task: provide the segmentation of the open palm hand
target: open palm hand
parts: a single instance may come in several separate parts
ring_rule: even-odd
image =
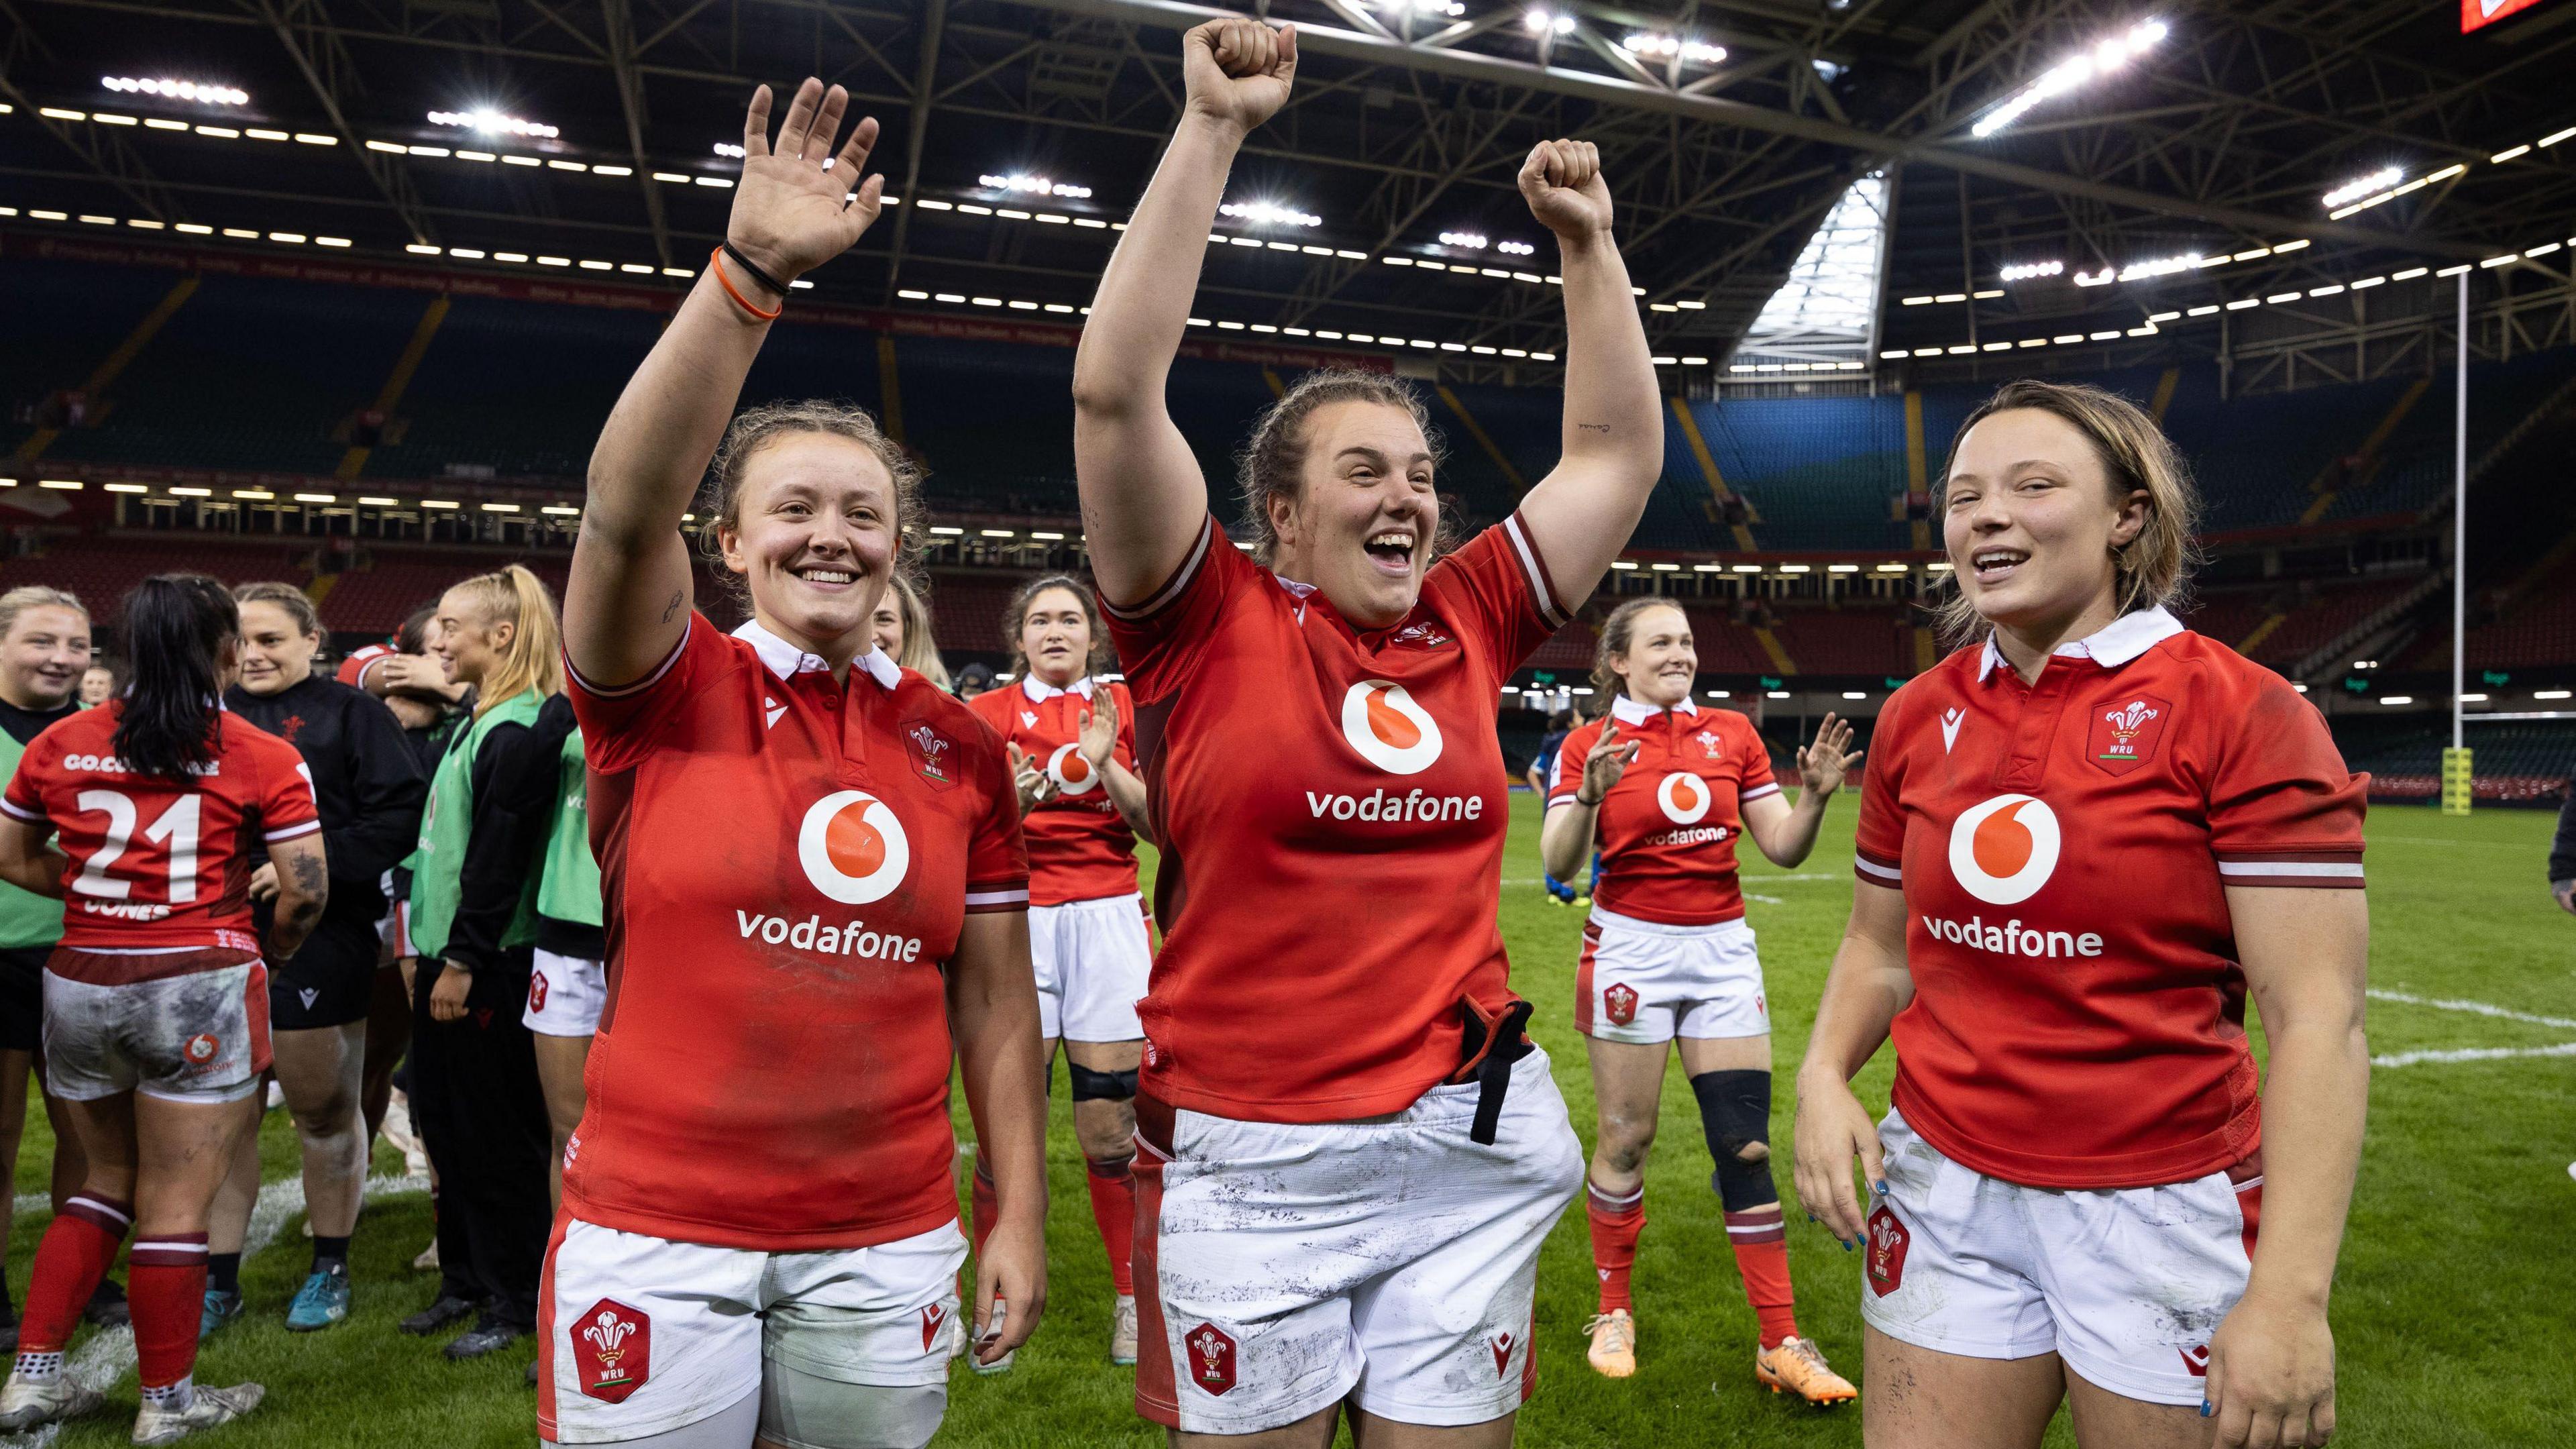
[[[798,87],[773,146],[768,133],[772,91],[765,85],[757,89],[747,110],[743,140],[746,153],[728,224],[727,240],[782,284],[825,262],[854,245],[882,210],[883,175],[875,173],[853,187],[880,132],[874,117],[860,118],[836,153],[832,147],[848,106],[848,94],[839,84],[826,89],[811,76]]]

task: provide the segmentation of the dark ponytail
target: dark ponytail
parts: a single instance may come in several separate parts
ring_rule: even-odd
[[[215,579],[201,574],[165,574],[147,578],[124,597],[119,633],[130,680],[113,735],[113,751],[130,774],[180,781],[216,757],[217,702],[222,690],[222,655],[225,642],[239,633],[238,610],[229,592]]]

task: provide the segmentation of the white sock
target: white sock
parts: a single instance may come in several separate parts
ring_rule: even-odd
[[[191,1406],[193,1399],[193,1375],[189,1375],[171,1384],[163,1386],[143,1386],[140,1391],[143,1403],[172,1412],[183,1412]]]
[[[22,1352],[16,1355],[14,1366],[15,1376],[34,1383],[50,1383],[60,1377],[65,1356],[61,1351],[47,1352]]]

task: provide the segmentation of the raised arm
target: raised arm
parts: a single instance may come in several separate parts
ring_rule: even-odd
[[[1182,337],[1232,162],[1247,133],[1277,111],[1289,92],[1297,62],[1294,31],[1242,18],[1200,24],[1183,38],[1187,101],[1181,121],[1103,275],[1078,348],[1074,381],[1076,467],[1087,546],[1095,579],[1106,598],[1123,605],[1138,603],[1177,572],[1197,538],[1207,511],[1207,484],[1194,455],[1166,409],[1165,382]]]
[[[1851,726],[1828,711],[1820,722],[1814,744],[1800,747],[1796,757],[1803,788],[1794,806],[1778,793],[1767,794],[1743,805],[1744,827],[1767,860],[1786,870],[1803,863],[1814,847],[1826,803],[1844,782],[1848,769],[1861,760],[1861,752],[1844,750],[1852,738]]]
[[[1535,217],[1558,237],[1567,321],[1561,461],[1523,500],[1519,509],[1561,599],[1576,602],[1587,598],[1633,533],[1663,466],[1661,398],[1629,277],[1612,235],[1612,207],[1593,144],[1559,139],[1534,146],[1519,175],[1519,186]]]
[[[688,548],[678,528],[731,417],[746,375],[785,296],[729,259],[711,261],[613,408],[590,462],[587,498],[562,608],[566,647],[575,670],[599,685],[629,684],[667,658],[686,627],[692,582]],[[764,85],[751,98],[742,141],[747,152],[728,223],[727,242],[779,288],[854,245],[881,210],[882,174],[851,188],[879,132],[873,117],[859,120],[836,155],[832,146],[847,107],[846,91],[809,77],[798,89],[772,149],[767,132],[772,92]]]

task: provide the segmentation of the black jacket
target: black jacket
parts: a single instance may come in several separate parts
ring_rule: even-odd
[[[473,817],[460,875],[460,896],[444,956],[476,971],[508,963],[523,971],[528,963],[524,951],[505,951],[501,944],[524,898],[531,897],[542,865],[540,857],[558,804],[558,758],[565,732],[548,732],[546,711],[542,709],[535,727],[504,721],[487,732],[471,765]],[[461,728],[449,748],[460,748],[469,731]]]
[[[2548,865],[2549,880],[2554,884],[2576,878],[2576,781],[2572,781],[2561,810]]]
[[[314,789],[330,881],[325,919],[371,925],[385,914],[384,874],[415,848],[428,782],[399,722],[378,698],[317,673],[277,694],[257,697],[236,687],[226,693],[226,705],[239,717],[295,746],[304,758]]]

